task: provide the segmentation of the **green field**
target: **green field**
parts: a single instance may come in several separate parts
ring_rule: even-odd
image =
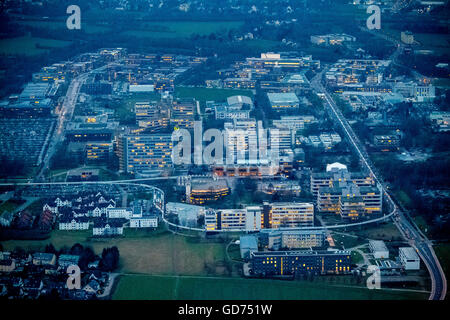
[[[390,241],[394,239],[402,238],[402,237],[396,226],[392,223],[382,223],[377,226],[373,225],[369,227],[365,227],[361,230],[355,231],[351,231],[351,233],[359,236],[364,238],[373,239],[379,240]]]
[[[13,212],[16,208],[20,206],[19,204],[14,203],[10,201],[5,201],[7,202],[3,202],[0,206],[0,216],[5,212]]]
[[[33,37],[16,37],[18,38],[2,39],[0,41],[0,54],[11,55],[28,55],[28,56],[40,54],[47,52],[53,48],[63,47],[69,45],[70,43],[69,41],[65,41]]]
[[[43,250],[47,244],[52,243],[56,249],[66,247],[70,248],[76,243],[92,247],[96,254],[100,254],[105,247],[117,246],[120,253],[120,262],[119,271],[135,273],[168,274],[205,275],[205,264],[209,264],[213,270],[213,274],[220,275],[226,274],[223,266],[217,265],[217,262],[225,261],[225,244],[217,243],[198,243],[191,241],[189,237],[175,235],[163,230],[150,231],[127,229],[123,238],[99,239],[91,239],[92,230],[80,231],[65,231],[57,230],[53,231],[50,238],[46,240],[18,240],[2,241],[4,250],[12,250],[17,246],[31,250]]]
[[[67,20],[25,20],[23,21],[18,21],[19,24],[26,26],[34,27],[54,31],[63,30],[67,30],[66,21]],[[89,34],[100,33],[106,32],[111,30],[109,27],[97,25],[93,23],[85,22],[82,21],[81,30]]]
[[[228,32],[229,30],[238,28],[244,24],[240,21],[221,21],[201,22],[197,21],[193,22],[189,21],[166,21],[164,22],[144,22],[138,30],[129,30],[122,33],[127,35],[139,37],[152,38],[173,38],[177,37],[184,38],[188,38],[193,34],[197,34],[202,36],[217,32]]]
[[[134,26],[127,30],[121,32],[121,34],[143,38],[189,38],[192,34],[197,34],[201,36],[205,36],[214,33],[226,33],[230,30],[239,28],[243,25],[243,21],[144,21],[135,27]],[[66,19],[40,20],[30,19],[16,21],[19,25],[45,29],[49,31],[56,32],[60,30],[66,30]],[[113,32],[116,26],[97,24],[97,17],[95,12],[88,12],[81,24],[81,30],[89,34],[103,33],[108,32]],[[104,12],[99,12],[96,14],[104,14]]]
[[[317,299],[321,300],[384,299],[388,300],[407,299],[424,299],[428,298],[428,293],[384,290],[369,290],[365,287],[345,286],[320,284],[302,281],[289,281],[258,279],[226,278],[161,276],[139,275],[123,275],[113,295],[113,300],[141,300],[154,299],[158,300],[177,299],[187,299],[194,300],[203,299],[208,300],[231,299],[235,300],[254,299],[280,300],[284,299],[303,300],[312,300]]]

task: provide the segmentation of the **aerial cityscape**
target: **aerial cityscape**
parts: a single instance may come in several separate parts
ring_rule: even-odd
[[[446,300],[450,258],[450,72],[449,1],[389,0],[77,0],[8,0],[0,2],[1,27],[0,38],[0,300]],[[220,308],[222,314],[271,314],[271,305],[248,305],[246,309]],[[185,305],[177,314],[213,316],[215,310]]]

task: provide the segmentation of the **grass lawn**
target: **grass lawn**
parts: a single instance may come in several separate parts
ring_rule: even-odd
[[[3,213],[4,212],[13,212],[16,208],[20,206],[20,204],[17,204],[10,201],[5,201],[7,202],[3,202],[0,206],[0,217]]]
[[[356,246],[361,245],[367,242],[366,240],[358,240],[358,238],[357,237],[347,236],[346,235],[333,233],[332,236],[335,243],[337,247],[341,247],[342,249],[342,244],[347,250],[347,248],[351,248]]]
[[[47,29],[45,30],[57,31],[62,29],[67,30],[66,20],[27,20],[23,21],[17,21],[19,24],[33,27]],[[100,33],[106,32],[112,30],[105,26],[99,26],[93,23],[82,21],[81,24],[81,30],[89,34]]]
[[[412,201],[410,197],[404,191],[400,190],[396,191],[394,193],[397,199],[407,208],[411,208],[412,206]]]
[[[450,88],[450,79],[444,78],[436,78],[438,79],[434,79],[432,82],[434,86],[447,89]]]
[[[429,229],[428,225],[425,220],[422,216],[416,216],[412,218],[420,230],[428,236],[428,232],[430,228]]]
[[[216,262],[225,260],[225,244],[217,243],[190,243],[186,237],[159,230],[152,232],[140,230],[125,230],[125,237],[105,239],[91,239],[92,230],[78,231],[67,231],[55,230],[49,239],[40,241],[32,240],[17,240],[3,241],[2,244],[5,250],[13,250],[17,245],[25,249],[42,250],[47,244],[52,243],[57,250],[64,246],[70,247],[77,243],[84,245],[91,246],[96,254],[100,254],[104,247],[118,246],[120,254],[120,262],[119,271],[124,272],[137,273],[168,274],[205,275],[205,263],[212,264]]]
[[[400,299],[427,299],[427,293],[381,290],[370,290],[364,287],[348,286],[342,286],[301,281],[286,281],[262,279],[222,278],[165,276],[165,277],[146,275],[125,275],[120,278],[117,288],[113,295],[114,300],[134,299],[138,300],[155,299],[163,300],[170,299],[189,299],[196,300],[200,299],[211,300],[225,299],[226,300],[263,299],[280,300],[284,299],[305,300],[317,299],[322,300],[330,299],[334,300],[351,299],[385,299],[389,300]]]
[[[2,39],[0,41],[0,54],[12,55],[16,54],[25,55],[34,55],[41,54],[47,52],[52,48],[63,47],[69,45],[70,43],[69,41],[65,41],[33,37],[16,37],[18,38]],[[40,48],[36,47],[39,44]]]
[[[357,230],[351,233],[365,238],[377,240],[382,240],[389,241],[393,239],[402,238],[400,233],[394,224],[389,222],[390,223],[383,223],[377,226],[375,225],[368,226],[361,230]]]
[[[244,95],[253,98],[253,95],[252,91],[248,90],[221,89],[214,88],[192,87],[180,87],[175,87],[175,96],[181,98],[194,98],[200,101],[201,106],[204,107],[206,101],[225,101],[228,97],[236,95]]]
[[[356,251],[352,251],[351,254],[351,262],[354,264],[362,263],[364,262],[364,258],[363,257],[360,253]]]

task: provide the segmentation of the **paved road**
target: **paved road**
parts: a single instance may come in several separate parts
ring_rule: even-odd
[[[79,93],[83,84],[91,74],[103,70],[113,63],[110,63],[106,65],[82,74],[76,77],[72,80],[66,93],[66,95],[58,115],[58,119],[56,127],[52,136],[46,153],[42,160],[40,172],[35,176],[34,182],[43,181],[44,172],[49,168],[49,163],[51,158],[56,151],[58,144],[64,140],[64,134],[67,123],[72,119]]]
[[[394,217],[394,222],[397,227],[411,246],[415,248],[429,270],[432,281],[432,291],[429,299],[432,300],[444,299],[446,294],[446,279],[442,269],[430,242],[418,228],[406,212],[400,209],[387,190],[386,184],[381,178],[380,174],[372,163],[363,145],[358,138],[329,93],[321,84],[322,75],[324,70],[311,80],[311,87],[318,93],[322,93],[325,98],[325,105],[330,115],[340,126],[359,157],[361,161],[374,178],[375,182],[380,184],[386,200],[391,210],[390,216]],[[403,48],[399,45],[397,49],[391,57],[395,59]]]

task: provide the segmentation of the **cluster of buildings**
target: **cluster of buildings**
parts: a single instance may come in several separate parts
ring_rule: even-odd
[[[246,262],[244,270],[247,276],[260,277],[296,277],[302,275],[308,275],[347,274],[351,272],[351,256],[349,251],[329,250],[324,250],[325,232],[320,230],[288,231],[290,230],[262,230],[257,234],[241,236],[239,241],[241,257]]]
[[[158,151],[156,155],[138,151],[142,145],[139,140],[145,140],[151,149],[160,143],[158,140],[166,141],[173,129],[185,128],[189,129],[193,127],[196,104],[194,99],[173,99],[169,92],[174,92],[174,79],[194,67],[205,62],[207,58],[167,54],[132,54],[123,49],[105,49],[95,53],[90,53],[77,58],[85,64],[82,72],[89,72],[86,79],[82,84],[75,111],[75,115],[67,125],[65,137],[69,144],[69,152],[80,155],[85,162],[99,164],[109,164],[115,153],[119,158],[121,171],[135,175],[140,173],[171,168],[171,160],[166,149],[162,148],[162,156]],[[127,104],[133,101],[129,117],[110,105]],[[108,57],[102,66],[96,63],[99,57]],[[125,122],[126,126],[118,125]],[[168,134],[160,137],[162,133]],[[171,144],[167,146],[171,149]]]
[[[375,260],[376,265],[380,268],[381,274],[386,276],[391,275],[399,275],[403,271],[415,271],[420,269],[420,259],[415,249],[411,247],[398,247],[398,255],[394,260],[390,259],[390,252],[383,240],[369,240],[369,249],[371,254]]]
[[[151,204],[143,200],[136,200],[131,208],[116,207],[116,199],[107,197],[100,192],[96,194],[81,194],[71,197],[59,197],[48,200],[43,207],[43,211],[50,211],[56,215],[59,230],[87,230],[92,227],[93,236],[111,236],[122,235],[124,227],[137,228],[157,228],[159,219],[157,212]]]
[[[206,232],[210,232],[225,231],[229,232],[234,231],[258,231],[264,229],[284,229],[304,227],[310,227],[314,225],[314,205],[311,203],[289,202],[278,202],[270,203],[266,202],[259,206],[248,206],[242,209],[209,209],[205,211],[205,228]]]
[[[67,268],[70,266],[75,266],[79,264],[81,256],[69,254],[57,254],[44,252],[24,253],[4,251],[0,253],[0,297],[7,297],[11,299],[36,299],[49,296],[63,299],[78,300],[86,300],[102,296],[107,288],[110,284],[111,279],[108,272],[101,271],[100,266],[100,257],[96,256],[87,263],[87,268],[80,273],[80,284],[79,288],[69,288],[67,285]]]
[[[339,214],[343,220],[358,220],[364,218],[372,218],[382,214],[382,194],[380,186],[376,185],[372,176],[361,172],[348,172],[346,166],[336,163],[328,167],[326,172],[312,172],[310,182],[311,192],[316,200],[317,212]]]
[[[236,96],[228,97],[226,102],[218,103],[211,101],[206,103],[208,109],[214,110],[216,120],[217,119],[229,120],[238,119],[250,119],[250,113],[254,108],[253,100],[249,97],[240,95]]]
[[[324,80],[327,86],[334,92],[340,93],[347,92],[351,92],[355,94],[378,94],[392,92],[391,87],[383,83],[383,76],[384,72],[391,62],[388,60],[362,59],[340,59],[325,73]]]
[[[325,35],[312,35],[310,38],[311,43],[318,45],[332,46],[337,45],[341,45],[346,42],[355,42],[356,38],[353,36],[345,34],[327,34]]]
[[[231,68],[218,70],[220,80],[216,82],[215,86],[226,88],[243,89],[254,89],[259,88],[264,90],[284,92],[304,89],[309,87],[309,83],[304,74],[306,70],[320,68],[320,61],[312,59],[312,56],[299,56],[294,52],[284,52],[282,53],[262,53],[260,57],[256,57],[246,58],[246,60],[235,63]]]
[[[435,132],[446,132],[450,131],[450,125],[449,127],[450,121],[450,112],[440,111],[435,111],[430,113],[429,117],[432,127]]]
[[[352,106],[355,110],[358,106],[371,104],[359,102],[355,97],[368,96],[372,97],[377,96],[381,97],[385,103],[396,103],[405,101],[420,102],[424,102],[429,101],[435,98],[435,87],[427,79],[418,81],[405,79],[404,77],[394,78],[386,78],[384,74],[387,68],[391,65],[391,60],[359,59],[340,59],[326,72],[323,80],[328,87],[334,92],[344,95],[351,95],[356,102]]]

